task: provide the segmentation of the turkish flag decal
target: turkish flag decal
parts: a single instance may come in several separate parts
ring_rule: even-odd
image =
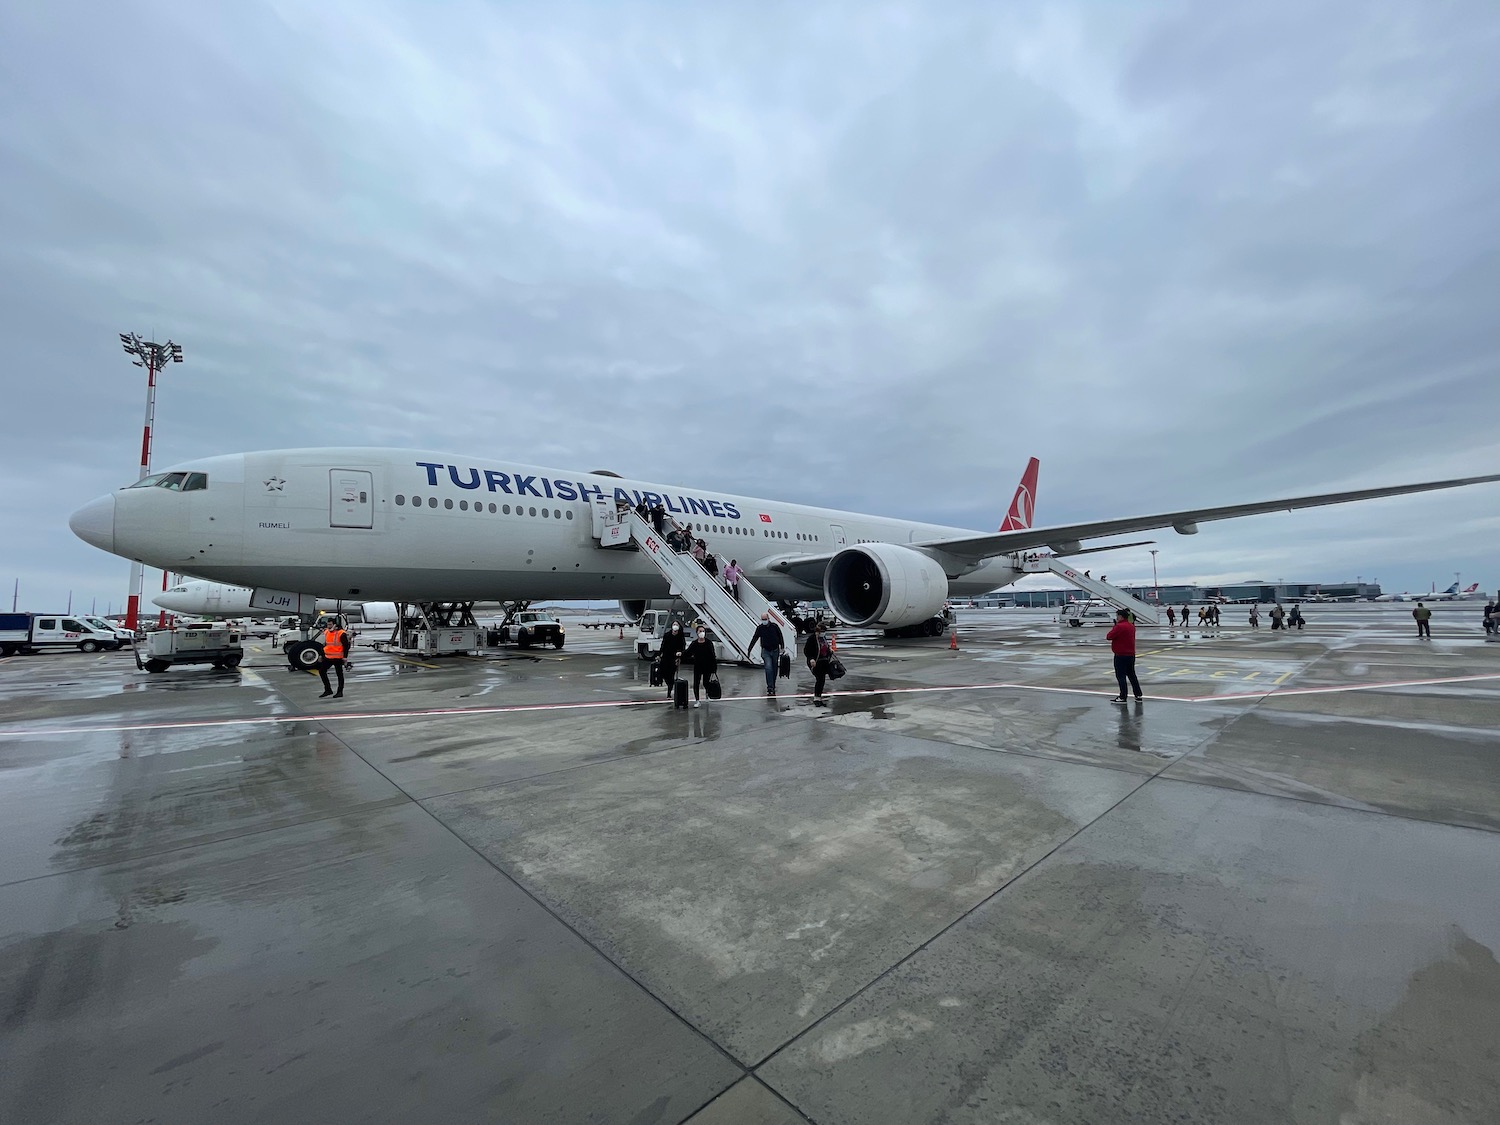
[[[768,514],[764,513],[760,513],[759,516],[760,521],[764,523],[772,523],[772,517]]]

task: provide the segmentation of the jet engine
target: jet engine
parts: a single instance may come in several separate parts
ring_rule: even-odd
[[[628,622],[638,622],[650,603],[645,599],[635,599],[631,600],[622,600],[617,604]]]
[[[824,597],[838,618],[854,626],[895,629],[924,622],[940,614],[948,595],[947,577],[942,567],[930,557],[910,548],[892,544],[872,543],[847,548],[835,555],[826,568],[824,579]]]

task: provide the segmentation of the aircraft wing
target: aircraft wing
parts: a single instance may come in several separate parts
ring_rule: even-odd
[[[1184,534],[1194,534],[1199,523],[1281,511],[1323,506],[1500,481],[1500,473],[1480,476],[1297,497],[1047,527],[1039,527],[917,543],[912,545],[940,551],[959,558],[977,561],[1000,555],[1047,547],[1058,555],[1075,554],[1083,540],[1171,527]]]

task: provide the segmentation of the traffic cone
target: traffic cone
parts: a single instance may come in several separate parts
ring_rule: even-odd
[[[623,628],[623,623],[619,628],[619,639],[624,639]]]
[[[950,634],[950,650],[957,650],[959,646],[957,641],[956,630],[953,630]]]
[[[832,652],[836,652],[838,647],[837,644],[837,637],[836,633],[830,633],[830,648]]]

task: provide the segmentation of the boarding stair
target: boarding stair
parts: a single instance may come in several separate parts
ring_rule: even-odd
[[[1078,571],[1057,556],[1045,553],[1018,555],[1019,570],[1030,573],[1053,573],[1088,593],[1092,597],[1120,609],[1129,609],[1139,624],[1160,625],[1160,607],[1149,604],[1106,582]]]
[[[633,509],[617,509],[606,499],[595,500],[594,532],[602,547],[624,548],[633,544],[653,563],[670,585],[670,595],[683,599],[712,626],[716,634],[742,661],[751,662],[750,645],[759,626],[762,613],[767,613],[789,639],[797,633],[777,607],[742,575],[738,583],[738,599],[691,554],[674,552],[654,528]]]

